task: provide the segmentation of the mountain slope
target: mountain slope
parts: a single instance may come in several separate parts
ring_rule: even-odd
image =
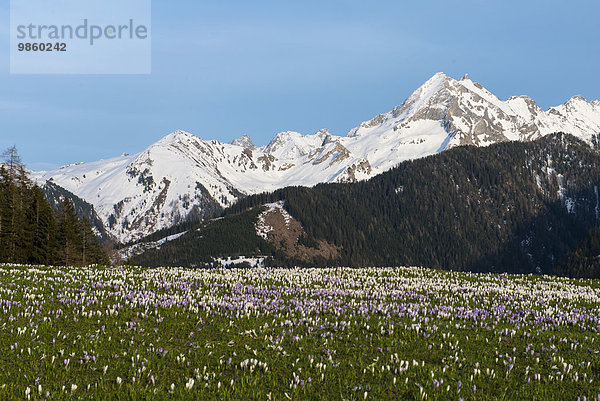
[[[344,137],[332,135],[327,129],[311,135],[289,132],[279,133],[267,146],[256,147],[246,135],[228,144],[201,139],[184,131],[176,131],[139,153],[96,162],[75,164],[53,171],[35,173],[40,185],[50,179],[93,205],[111,237],[121,242],[135,241],[149,234],[192,218],[200,219],[211,216],[245,196],[288,186],[310,186],[320,183],[360,181],[389,170],[401,162],[435,154],[459,145],[483,146],[509,140],[530,141],[557,131],[568,132],[590,143],[600,131],[600,102],[574,97],[563,105],[543,111],[528,97],[515,97],[502,101],[466,76],[459,82],[439,72],[413,93],[406,101],[389,112],[361,124]]]
[[[283,200],[287,213],[300,222],[306,236],[302,242],[316,244],[324,240],[337,253],[320,264],[364,266],[414,265],[459,270],[531,273],[537,272],[554,273],[562,259],[583,241],[588,231],[600,222],[600,199],[597,194],[600,178],[600,152],[570,135],[553,134],[531,142],[508,142],[481,148],[470,146],[458,147],[438,155],[404,163],[390,171],[366,181],[349,184],[321,184],[313,188],[295,187],[285,188],[272,193],[247,197],[228,210],[228,215],[218,224],[227,224],[231,233],[250,232],[253,224],[259,238],[261,232],[267,232],[266,239],[279,252],[270,262],[278,265],[295,264],[298,260],[290,260],[286,247],[269,235],[270,229],[261,229],[257,218],[236,228],[231,219],[249,210],[257,216],[264,204]],[[134,258],[134,263],[179,265],[187,263],[191,251],[204,248],[191,235],[187,234],[169,244],[168,248]],[[307,264],[319,264],[319,259],[303,260]],[[220,249],[218,256],[227,256],[227,249]],[[244,256],[262,256],[266,254],[250,254],[246,248]],[[229,250],[236,255],[238,250],[235,246]]]
[[[57,211],[61,208],[63,200],[66,198],[70,200],[74,207],[75,211],[79,217],[87,219],[94,232],[102,242],[109,239],[109,236],[105,229],[104,224],[95,211],[94,207],[91,204],[76,196],[72,193],[57,185],[52,181],[47,181],[43,187],[41,187],[47,201],[54,210]]]

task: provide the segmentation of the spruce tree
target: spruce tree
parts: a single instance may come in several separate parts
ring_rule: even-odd
[[[81,264],[82,260],[82,240],[78,217],[72,203],[69,199],[65,198],[61,205],[61,208],[58,214],[58,225],[59,227],[58,234],[60,246],[59,255],[59,262],[64,265],[68,266]]]
[[[28,177],[23,165],[20,165],[17,170],[17,174],[15,178],[15,189],[16,193],[15,206],[15,227],[14,225],[16,243],[15,248],[15,255],[14,260],[18,263],[27,263],[33,246],[34,232],[33,221],[28,218],[28,213],[30,205],[33,200],[33,183]]]
[[[15,146],[13,146],[2,153],[2,158],[4,162],[2,174],[2,203],[3,205],[2,228],[1,232],[4,252],[3,258],[9,262],[15,263],[22,262],[27,244],[26,232],[25,205],[27,198],[27,192],[31,185],[31,183],[27,177],[20,157]]]
[[[57,236],[58,228],[54,213],[51,207],[45,199],[43,191],[36,185],[32,191],[32,201],[29,209],[28,218],[32,227],[32,243],[30,251],[28,263],[48,265],[56,263],[58,244]]]
[[[107,264],[109,263],[106,251],[104,249],[98,242],[96,237],[86,217],[82,217],[80,220],[80,224],[82,249],[81,261],[84,266],[95,264]]]
[[[58,223],[52,208],[48,202],[42,189],[33,183],[29,178],[16,148],[12,146],[1,154],[4,163],[0,167],[0,262],[39,264],[56,264],[75,265],[97,263],[109,263],[105,250],[99,245],[87,221],[80,220],[71,201],[65,198],[58,213]]]
[[[10,193],[9,187],[11,181],[8,172],[3,164],[0,168],[0,260],[8,260],[10,234],[8,228],[9,227]]]

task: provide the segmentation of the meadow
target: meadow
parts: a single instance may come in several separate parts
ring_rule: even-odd
[[[117,400],[389,400],[600,400],[600,281],[563,279],[544,276],[479,275],[416,268],[248,269],[147,269],[132,267],[58,268],[10,265],[0,266],[0,400],[44,399]]]

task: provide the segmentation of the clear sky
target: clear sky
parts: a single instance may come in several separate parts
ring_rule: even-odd
[[[524,93],[534,98],[543,109],[563,102],[577,93],[589,99],[600,99],[600,24],[600,5],[597,1],[512,0],[330,1],[233,0],[225,1],[185,0],[154,0],[152,14],[152,74],[135,76],[39,75],[9,75],[9,1],[0,4],[0,149],[16,144],[29,168],[44,169],[79,161],[88,161],[137,152],[176,129],[186,130],[206,139],[228,141],[247,133],[257,145],[266,144],[277,132],[291,130],[309,134],[325,127],[342,136],[352,127],[403,102],[407,96],[438,70],[458,79],[466,73],[502,99]]]

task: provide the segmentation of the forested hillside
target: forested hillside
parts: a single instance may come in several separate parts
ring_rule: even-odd
[[[272,257],[279,261],[286,261],[283,253],[257,235],[254,226],[262,207],[258,207],[240,213],[232,214],[226,217],[205,222],[178,239],[164,244],[158,249],[152,249],[131,259],[131,263],[150,267],[165,266],[181,266],[196,267],[211,266],[217,256],[238,256],[263,255]]]
[[[591,229],[584,241],[573,251],[567,254],[565,260],[559,265],[556,274],[579,278],[600,278],[600,228],[596,227]]]
[[[65,198],[69,199],[73,205],[78,216],[87,220],[92,228],[100,239],[105,242],[110,242],[110,238],[102,222],[98,216],[93,206],[89,203],[51,181],[47,181],[41,188],[43,191],[46,199],[55,211],[59,211]]]
[[[64,197],[56,213],[47,201],[43,190],[29,179],[14,146],[3,153],[5,163],[0,166],[0,262],[54,265],[88,265],[98,263],[108,263],[106,252],[100,245],[86,218],[78,218],[73,202]]]
[[[348,184],[322,184],[312,188],[292,187],[243,199],[227,211],[227,219],[231,219],[242,211],[279,200],[284,200],[286,210],[303,224],[309,240],[325,239],[340,248],[339,256],[325,264],[360,266],[414,265],[456,270],[554,273],[560,271],[566,274],[564,263],[567,254],[577,249],[592,228],[597,226],[599,213],[597,189],[600,178],[600,156],[594,148],[569,135],[554,134],[533,142],[508,142],[481,148],[469,146],[460,147],[426,158],[403,163],[393,170],[363,182]],[[183,255],[195,248],[195,243],[184,236],[168,246],[172,263],[184,262],[175,255]],[[250,230],[242,226],[230,230]]]

